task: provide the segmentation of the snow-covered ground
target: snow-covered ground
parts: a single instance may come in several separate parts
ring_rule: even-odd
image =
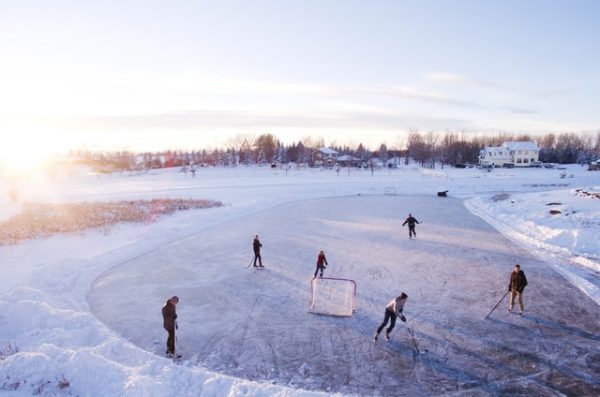
[[[155,396],[188,395],[306,396],[335,393],[362,395],[502,394],[519,395],[597,395],[600,391],[600,294],[600,201],[575,191],[597,192],[600,188],[600,174],[572,165],[566,171],[538,169],[480,171],[475,169],[424,170],[411,167],[371,172],[366,170],[274,170],[263,168],[201,169],[194,178],[170,169],[143,175],[92,176],[85,173],[15,181],[0,180],[0,219],[6,219],[20,210],[6,193],[14,182],[20,201],[69,202],[159,198],[197,198],[223,201],[224,207],[176,213],[149,225],[117,225],[114,229],[56,236],[0,248],[0,345],[5,347],[0,364],[0,395],[102,395]],[[325,250],[331,263],[325,274],[354,279],[358,285],[356,314],[344,319],[307,314],[314,261],[319,249]],[[405,316],[419,340],[420,355],[412,348],[404,324],[398,324],[391,342],[370,342],[388,300],[402,290],[410,294]],[[508,315],[504,303],[488,320],[483,319],[504,293],[511,268],[519,261],[531,282],[525,292],[526,316]],[[179,294],[179,347],[185,356],[180,366],[163,357],[165,334],[161,327],[160,309],[166,297]],[[253,234],[261,235],[266,270],[259,272],[248,269]],[[424,223],[417,226],[418,239],[409,241],[401,225],[409,211]],[[439,190],[449,190],[449,198],[435,197]]]

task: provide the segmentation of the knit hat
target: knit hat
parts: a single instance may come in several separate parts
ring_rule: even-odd
[[[179,302],[179,297],[175,295],[171,297],[170,300],[177,302]]]

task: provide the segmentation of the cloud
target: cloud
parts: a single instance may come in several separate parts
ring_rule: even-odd
[[[52,127],[83,131],[125,131],[130,132],[152,130],[208,131],[213,130],[231,130],[244,131],[264,129],[283,129],[290,128],[323,131],[328,129],[367,130],[392,130],[396,131],[410,128],[427,129],[464,128],[471,125],[467,120],[449,117],[439,117],[414,113],[385,112],[376,110],[352,111],[294,112],[267,112],[240,110],[196,110],[191,111],[142,115],[120,116],[58,117],[45,117],[41,122]]]
[[[348,88],[345,92],[393,97],[401,99],[417,100],[419,101],[471,108],[484,108],[481,104],[454,98],[437,92],[421,90],[412,86],[394,85],[388,86],[366,87],[362,88],[360,87]]]
[[[432,72],[434,73],[429,73],[425,75],[425,80],[430,81],[436,82],[453,83],[469,83],[471,80],[463,76],[457,74],[444,72]]]
[[[542,96],[544,97],[562,94],[570,91],[570,89],[559,88],[547,89],[534,89],[526,87],[521,87],[499,83],[487,80],[475,79],[467,76],[446,72],[433,72],[425,74],[424,80],[432,82],[463,85],[477,87],[481,87],[500,91],[509,92],[538,97]]]
[[[506,107],[502,107],[500,108],[516,114],[524,114],[529,115],[534,114],[538,114],[541,112],[533,109],[521,108]]]

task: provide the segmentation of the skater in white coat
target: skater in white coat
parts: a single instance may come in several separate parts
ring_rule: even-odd
[[[401,321],[405,322],[407,320],[402,313],[406,301],[408,297],[404,292],[397,297],[389,302],[385,310],[384,320],[378,328],[374,336],[375,342],[378,338],[379,334],[387,324],[390,320],[390,324],[386,331],[385,336],[386,340],[389,340],[389,334],[394,328],[397,317],[400,317]]]

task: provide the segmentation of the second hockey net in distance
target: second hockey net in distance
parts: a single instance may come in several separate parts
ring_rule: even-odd
[[[335,316],[352,316],[355,308],[356,284],[354,280],[335,278],[323,278],[314,278],[311,282],[311,303],[309,313]]]

